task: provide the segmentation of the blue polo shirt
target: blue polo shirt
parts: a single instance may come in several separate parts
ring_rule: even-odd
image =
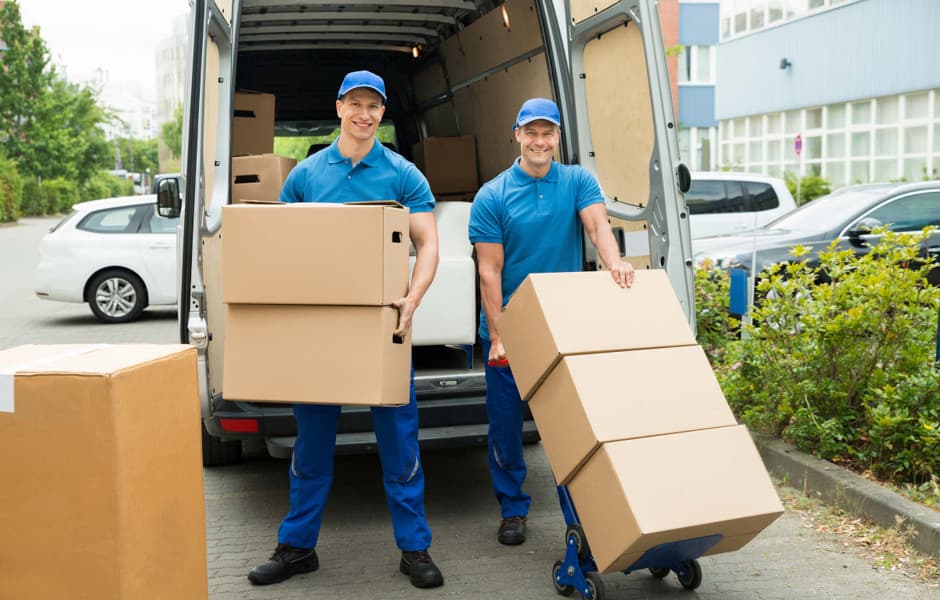
[[[518,157],[513,165],[481,188],[473,201],[469,226],[470,242],[498,243],[503,245],[504,259],[502,274],[503,307],[528,274],[547,272],[573,272],[582,270],[583,253],[582,226],[579,215],[580,211],[590,205],[604,202],[604,197],[597,179],[581,166],[553,163],[544,178],[533,178],[522,170]],[[489,333],[484,312],[481,308],[480,337],[489,341]]]
[[[340,203],[361,201],[394,200],[409,208],[411,214],[433,211],[435,201],[425,177],[414,165],[376,140],[370,152],[355,166],[339,152],[337,141],[303,160],[289,174],[282,188],[279,199],[283,202],[315,202]]]

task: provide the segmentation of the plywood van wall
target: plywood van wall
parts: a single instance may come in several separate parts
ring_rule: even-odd
[[[572,19],[576,24],[611,6],[617,3],[618,0],[574,0],[570,2]]]
[[[508,167],[519,154],[519,147],[511,130],[521,103],[531,97],[553,97],[544,54],[539,55],[498,72],[457,92],[454,98],[463,133],[471,133],[476,135],[478,162],[481,181],[486,182]]]
[[[597,175],[606,195],[622,202],[635,205],[648,205],[650,173],[650,163],[655,141],[649,85],[641,34],[637,26],[619,27],[588,43],[584,51],[584,67],[588,76],[585,80],[588,113]]]

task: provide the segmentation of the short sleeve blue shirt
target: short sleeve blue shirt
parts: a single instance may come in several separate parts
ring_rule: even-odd
[[[409,208],[411,214],[433,211],[435,201],[425,177],[414,165],[376,140],[372,149],[355,167],[348,158],[341,156],[336,140],[328,147],[306,158],[293,169],[283,185],[279,199],[283,202],[313,202],[340,203],[362,201],[394,200]]]
[[[502,274],[503,307],[528,274],[544,272],[572,272],[581,270],[583,257],[582,227],[579,214],[582,209],[593,204],[604,202],[604,196],[596,178],[580,166],[553,163],[548,173],[542,178],[534,178],[523,171],[517,158],[513,165],[481,188],[473,201],[469,226],[470,242],[498,243],[503,245],[504,259]],[[489,334],[485,314],[481,309],[480,337],[489,340]]]

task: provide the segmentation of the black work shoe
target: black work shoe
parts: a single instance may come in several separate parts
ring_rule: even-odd
[[[426,550],[422,551],[403,551],[400,563],[400,572],[410,576],[410,580],[413,586],[420,588],[431,588],[438,587],[443,585],[443,577],[440,570],[435,564]]]
[[[508,545],[519,545],[526,541],[526,534],[527,518],[522,516],[513,516],[501,520],[498,532],[498,540],[501,544]]]
[[[306,573],[316,571],[319,566],[317,554],[314,549],[296,548],[286,544],[278,544],[269,561],[262,564],[252,569],[248,575],[248,579],[255,585],[267,585],[281,582],[296,574]]]

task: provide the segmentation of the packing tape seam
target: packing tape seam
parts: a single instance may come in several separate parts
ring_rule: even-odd
[[[14,383],[16,373],[28,370],[40,365],[98,350],[109,346],[109,344],[93,344],[67,350],[49,356],[27,361],[0,369],[0,412],[15,413]]]

